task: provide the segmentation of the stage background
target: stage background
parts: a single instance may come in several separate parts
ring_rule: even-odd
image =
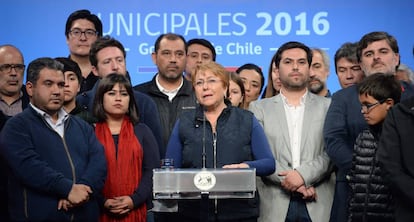
[[[134,85],[150,80],[157,70],[150,58],[155,40],[160,33],[173,32],[181,34],[188,40],[192,38],[206,38],[214,44],[217,50],[217,61],[229,68],[235,68],[245,63],[251,62],[261,66],[266,77],[271,57],[280,45],[288,41],[300,41],[311,47],[325,48],[330,56],[331,62],[331,72],[328,81],[328,87],[332,93],[340,89],[334,68],[333,56],[342,43],[358,41],[362,35],[372,31],[386,31],[395,36],[399,44],[402,63],[414,68],[413,49],[414,1],[406,0],[346,0],[265,0],[261,1],[243,0],[201,0],[197,1],[183,0],[160,0],[156,1],[110,0],[67,0],[63,1],[49,0],[3,0],[1,4],[0,23],[0,44],[14,44],[22,50],[26,65],[35,58],[46,56],[55,57],[69,55],[64,32],[66,19],[71,12],[80,9],[87,9],[100,16],[103,23],[104,35],[110,35],[121,41],[127,49],[127,65]]]

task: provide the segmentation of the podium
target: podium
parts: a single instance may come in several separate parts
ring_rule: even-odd
[[[255,169],[248,168],[246,169],[153,169],[153,195],[154,199],[200,199],[202,193],[208,193],[210,199],[246,198],[253,198],[256,191],[256,174]]]
[[[200,199],[201,203],[200,221],[208,221],[208,201],[209,199],[254,198],[256,190],[256,170],[251,168],[241,169],[222,169],[153,169],[153,195],[154,199],[167,199],[173,200]]]

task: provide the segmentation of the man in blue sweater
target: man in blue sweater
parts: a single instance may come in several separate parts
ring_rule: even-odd
[[[9,120],[4,127],[0,136],[0,152],[9,169],[8,182],[8,200],[10,221],[97,221],[99,217],[99,209],[96,197],[102,190],[106,176],[106,164],[103,147],[96,138],[92,127],[77,117],[68,114],[63,110],[64,92],[64,84],[63,65],[52,58],[40,58],[31,62],[28,66],[26,88],[31,101],[29,107]]]

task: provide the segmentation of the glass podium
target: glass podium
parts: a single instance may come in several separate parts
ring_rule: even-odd
[[[153,198],[160,200],[175,200],[200,199],[201,203],[200,221],[208,221],[208,199],[221,199],[254,198],[256,190],[256,172],[254,168],[238,169],[212,169],[208,168],[200,169],[186,169],[169,168],[165,169],[153,169]]]

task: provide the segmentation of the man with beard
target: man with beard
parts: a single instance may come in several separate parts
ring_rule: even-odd
[[[329,58],[327,54],[324,50],[317,48],[312,49],[313,54],[311,67],[310,68],[310,74],[309,76],[310,78],[308,86],[309,91],[320,96],[329,97],[331,96],[330,92],[327,87],[327,79],[329,75]]]
[[[154,51],[151,56],[154,63],[158,69],[158,73],[155,74],[152,80],[141,84],[134,87],[134,89],[147,94],[154,100],[157,105],[161,122],[161,126],[163,131],[163,146],[159,149],[163,151],[159,154],[162,160],[165,156],[166,146],[175,123],[177,119],[183,111],[190,109],[195,109],[196,103],[196,99],[193,91],[191,82],[185,80],[183,73],[186,66],[186,62],[187,48],[185,39],[180,35],[172,33],[167,33],[159,36],[155,42]],[[177,216],[177,206],[175,201],[170,202],[164,201],[154,201],[155,222],[164,221],[180,221]]]
[[[335,196],[332,208],[330,221],[335,222],[343,222],[347,221],[349,196],[351,191],[348,182],[346,178],[352,165],[353,151],[354,145],[358,134],[368,127],[361,112],[361,106],[356,84],[333,93],[331,104],[327,113],[323,132],[326,145],[326,151],[331,159],[337,167],[336,178]],[[396,39],[391,35],[385,32],[372,32],[363,36],[358,43],[357,50],[357,58],[366,77],[380,73],[394,75],[400,62],[399,48]],[[401,82],[402,91],[401,98],[401,102],[413,95],[413,89],[406,82]]]
[[[307,89],[310,66],[312,62],[312,51],[305,45],[299,42],[288,42],[281,46],[276,53],[275,64],[282,86],[279,94],[273,97],[255,101],[250,104],[250,109],[262,125],[277,163],[276,171],[271,175],[263,178],[257,185],[261,199],[260,204],[260,214],[259,221],[274,221],[278,222],[285,221],[328,221],[330,213],[330,206],[333,200],[334,186],[330,160],[325,152],[322,131],[324,119],[330,103],[330,99],[310,93]]]

